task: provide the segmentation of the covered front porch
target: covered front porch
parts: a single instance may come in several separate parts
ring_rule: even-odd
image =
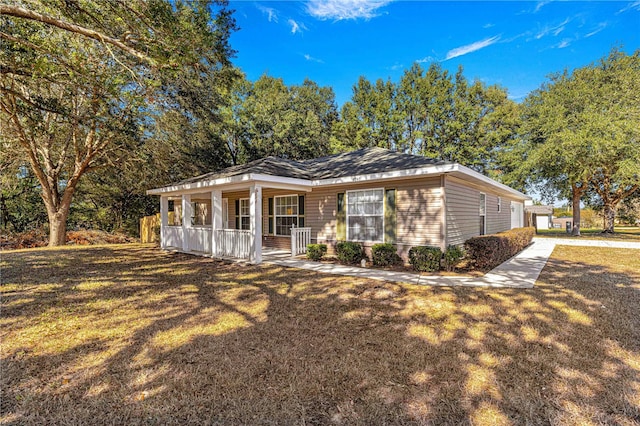
[[[305,253],[307,244],[311,243],[311,227],[304,227],[304,195],[297,195],[311,190],[305,185],[273,183],[267,186],[254,182],[248,185],[222,185],[209,189],[193,189],[185,191],[167,191],[160,193],[161,239],[161,248],[217,258],[243,260],[253,264],[260,264],[265,256],[296,256]]]

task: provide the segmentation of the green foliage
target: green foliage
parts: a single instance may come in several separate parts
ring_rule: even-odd
[[[308,244],[306,248],[306,257],[311,260],[316,261],[320,261],[327,252],[327,244]]]
[[[640,193],[637,193],[632,197],[627,198],[622,204],[618,210],[618,219],[620,223],[630,225],[640,225]]]
[[[378,266],[390,266],[395,265],[402,264],[402,260],[397,253],[397,249],[393,244],[389,243],[381,243],[372,245],[372,259],[373,265]]]
[[[39,193],[39,183],[27,166],[16,166],[17,163],[10,162],[2,164],[0,176],[0,226],[5,231],[21,233],[31,230],[41,228],[47,221],[47,215]],[[0,153],[0,159],[8,153]]]
[[[347,241],[345,241],[336,243],[336,254],[338,258],[341,262],[353,264],[359,263],[362,259],[366,257],[364,251],[363,247],[360,243]]]
[[[212,122],[220,99],[231,78],[229,57],[232,53],[227,40],[235,25],[224,3],[207,1],[191,2],[160,0],[149,2],[107,2],[87,0],[81,2],[14,2],[3,7],[3,14],[0,18],[3,35],[0,39],[0,120],[3,147],[18,158],[27,159],[39,186],[48,214],[52,245],[64,244],[66,220],[72,208],[72,200],[84,175],[98,170],[112,172],[116,176],[131,157],[143,164],[146,158],[137,156],[147,133],[145,127],[168,109],[188,105],[194,119],[201,112],[198,106],[205,104]],[[148,181],[143,174],[136,181]]]
[[[464,244],[467,256],[476,268],[485,270],[490,269],[500,264],[515,255],[529,245],[535,234],[535,228],[531,227],[515,228],[511,230],[496,234],[474,237],[464,242]]]
[[[429,272],[438,271],[440,268],[440,262],[442,258],[442,251],[439,247],[423,246],[414,246],[409,251],[409,262],[415,270],[422,272]]]
[[[464,256],[464,250],[459,246],[453,245],[449,245],[446,250],[443,256],[444,265],[446,270],[450,271],[454,270],[455,266],[461,261]]]
[[[334,127],[332,146],[334,151],[342,151],[357,148],[376,146],[445,160],[456,161],[480,171],[492,170],[501,158],[502,147],[514,143],[520,121],[517,105],[508,99],[506,91],[498,86],[486,86],[477,81],[470,84],[464,76],[461,68],[454,76],[436,64],[431,65],[426,72],[419,64],[415,64],[405,72],[399,82],[376,80],[375,85],[362,76],[354,87],[352,99],[343,106],[340,121]]]
[[[532,181],[545,191],[551,190],[548,198],[560,196],[568,199],[572,193],[575,219],[579,219],[579,202],[590,190],[601,200],[608,229],[613,227],[613,213],[618,203],[631,195],[640,188],[640,150],[637,145],[640,135],[640,103],[637,95],[640,91],[640,50],[631,56],[614,48],[610,54],[596,63],[575,70],[571,73],[565,72],[554,76],[525,100],[523,111],[524,133],[530,154],[521,167],[528,171]]]
[[[235,117],[233,123],[234,140],[239,141],[238,152],[240,158],[249,161],[272,155],[292,159],[307,159],[319,157],[329,154],[331,130],[337,116],[333,90],[328,87],[320,87],[314,82],[307,79],[300,85],[287,86],[282,79],[263,75],[253,83],[245,83],[245,92],[235,108]]]

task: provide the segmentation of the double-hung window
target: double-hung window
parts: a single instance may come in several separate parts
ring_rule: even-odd
[[[298,195],[289,195],[285,196],[278,196],[274,198],[275,208],[275,235],[291,235],[291,230],[292,226],[298,226],[299,203],[299,199]]]
[[[239,199],[239,207],[240,229],[245,230],[250,230],[250,201],[247,197],[246,199]]]
[[[367,189],[369,190],[347,191],[347,240],[352,241],[361,241],[382,242],[384,239],[384,189]]]

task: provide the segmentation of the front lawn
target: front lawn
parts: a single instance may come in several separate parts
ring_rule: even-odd
[[[640,241],[640,227],[614,227],[614,234],[606,234],[602,232],[602,228],[591,228],[581,229],[581,236],[577,237],[573,236],[562,229],[537,230],[536,237],[566,238],[577,239],[613,240]]]
[[[31,250],[2,253],[0,340],[0,424],[350,424],[637,424],[640,420],[640,258],[636,250],[557,246],[534,289],[437,288],[386,283],[272,266],[242,266],[184,254],[167,254],[144,244]]]

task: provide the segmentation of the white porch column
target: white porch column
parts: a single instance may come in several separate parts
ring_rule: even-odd
[[[192,207],[191,202],[191,196],[188,194],[183,194],[182,197],[182,248],[184,252],[190,252],[188,235],[189,235],[188,229],[191,228]]]
[[[250,189],[250,223],[251,241],[250,262],[254,264],[258,264],[262,262],[262,189],[260,185],[252,185]]]
[[[212,190],[211,193],[212,226],[211,227],[211,245],[212,251],[211,255],[215,257],[218,250],[218,247],[216,237],[216,231],[223,228],[222,223],[222,190]]]
[[[160,196],[160,216],[161,220],[160,227],[160,247],[164,250],[166,247],[166,231],[168,224],[168,209],[169,201],[167,196]]]

